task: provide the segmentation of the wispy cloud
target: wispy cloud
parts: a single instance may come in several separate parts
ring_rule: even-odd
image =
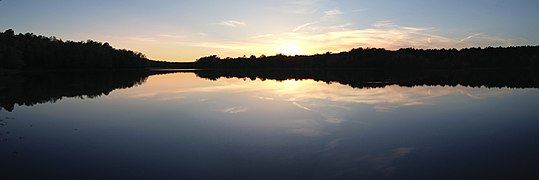
[[[465,41],[469,40],[475,37],[482,35],[482,33],[476,33],[474,34],[473,34],[469,36],[458,41],[460,43],[464,42]]]
[[[344,14],[343,13],[343,12],[337,9],[333,9],[335,10],[329,10],[324,12],[324,15],[327,17],[335,16],[340,15]]]
[[[247,26],[246,25],[246,23],[244,22],[239,21],[235,20],[226,20],[228,21],[223,21],[217,24],[224,26],[233,27]]]
[[[387,21],[375,23],[371,28],[360,29],[354,28],[349,24],[344,24],[340,26],[315,26],[311,23],[304,24],[287,33],[267,35],[260,35],[242,40],[232,41],[206,41],[187,43],[183,45],[210,48],[224,56],[239,56],[252,54],[257,55],[263,54],[270,55],[278,53],[286,44],[286,42],[294,42],[297,46],[302,48],[303,53],[310,54],[347,51],[353,48],[362,47],[369,47],[384,48],[392,50],[411,47],[418,48],[454,48],[496,46],[508,46],[525,44],[527,41],[523,39],[512,39],[493,36],[482,34],[473,35],[462,38],[453,38],[436,34],[436,29],[429,27],[410,27],[397,25]],[[304,31],[308,27],[313,31]]]
[[[391,49],[405,48],[409,47],[420,48],[461,48],[473,46],[483,46],[487,45],[496,46],[505,46],[517,44],[524,44],[525,40],[519,39],[502,38],[479,33],[468,36],[464,38],[454,38],[435,34],[437,29],[430,27],[417,27],[401,26],[389,21],[380,21],[375,23],[369,28],[359,29],[350,27],[350,25],[346,24],[338,28],[320,27],[316,29],[322,30],[325,29],[325,31],[308,32],[302,31],[296,31],[283,35],[287,39],[294,39],[304,44],[310,48],[307,52],[316,53],[328,51],[333,52],[347,50],[358,47],[375,47]]]
[[[184,46],[199,47],[206,49],[210,49],[214,53],[221,56],[228,56],[259,55],[263,54],[270,55],[281,53],[282,49],[286,49],[288,44],[293,44],[301,49],[302,53],[310,54],[347,51],[353,48],[362,47],[371,47],[391,49],[392,50],[411,47],[418,48],[459,48],[470,47],[501,46],[522,45],[528,42],[524,39],[516,39],[494,36],[479,32],[461,37],[439,35],[438,29],[430,27],[403,26],[388,20],[374,22],[370,27],[364,28],[358,28],[347,22],[338,22],[342,24],[320,20],[321,21],[310,22],[302,24],[292,29],[289,32],[255,35],[228,41],[197,40],[174,42]],[[237,21],[232,20],[224,21],[221,25],[232,27],[244,26],[245,23]],[[132,40],[150,42],[159,37],[147,38],[133,37]]]
[[[352,23],[346,23],[344,24],[329,26],[329,28],[334,29],[341,29],[349,27],[353,25]]]
[[[310,23],[306,23],[299,26],[295,28],[294,28],[293,32],[296,32],[301,30],[307,27],[315,24],[319,22],[308,22]]]
[[[188,36],[181,35],[165,34],[162,34],[158,35],[159,37],[166,38],[179,39],[183,39],[187,37]]]
[[[382,21],[377,21],[371,26],[376,27],[386,27],[395,26],[393,22],[389,20],[380,20]]]
[[[367,8],[363,8],[361,9],[357,9],[350,11],[353,13],[363,12],[369,10]]]
[[[263,35],[258,35],[250,37],[253,39],[265,38],[274,36],[274,34],[261,34]]]
[[[283,11],[287,13],[298,14],[313,14],[317,12],[319,10],[320,6],[320,2],[322,2],[322,0],[295,0],[293,1],[287,1],[284,5],[279,7],[278,10]]]
[[[156,42],[157,40],[153,37],[145,37],[134,36],[130,37],[127,37],[128,40],[140,42]]]

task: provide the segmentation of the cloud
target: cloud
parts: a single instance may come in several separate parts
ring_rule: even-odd
[[[306,23],[299,26],[295,28],[292,32],[296,32],[301,30],[307,27],[315,24],[319,22],[308,22],[310,23]]]
[[[317,27],[318,32],[311,32],[297,31],[292,33],[288,33],[282,38],[290,39],[294,39],[308,46],[306,52],[317,53],[321,53],[329,51],[333,52],[346,51],[352,48],[361,47],[373,47],[391,49],[395,49],[411,47],[418,48],[461,48],[475,46],[508,46],[516,44],[524,44],[525,40],[519,39],[512,39],[486,35],[479,33],[463,38],[454,38],[438,35],[436,33],[436,29],[431,27],[417,27],[401,26],[389,21],[380,21],[375,23],[369,28],[359,29],[351,28],[349,24],[338,28],[332,27]]]
[[[344,14],[343,13],[343,12],[337,9],[333,9],[335,10],[329,10],[324,12],[324,15],[328,17],[340,15]]]
[[[261,34],[263,35],[258,35],[250,37],[253,39],[266,38],[274,36],[274,34]]]
[[[223,21],[219,23],[219,25],[231,27],[235,27],[246,26],[246,23],[244,22],[233,20],[229,20],[227,21]]]
[[[322,0],[296,0],[292,1],[285,1],[285,4],[279,7],[278,8],[279,11],[282,11],[286,13],[299,14],[305,15],[308,14],[313,14],[317,12],[319,10],[320,6],[320,2],[322,2]]]
[[[482,35],[482,33],[475,33],[477,34],[473,34],[467,37],[460,40],[459,39],[459,43],[461,43],[468,40],[480,35]]]
[[[366,28],[359,28],[355,27],[350,23],[332,24],[322,21],[311,22],[300,25],[288,32],[277,34],[267,34],[249,37],[232,41],[200,41],[183,43],[183,45],[189,46],[209,48],[218,55],[225,56],[240,56],[252,54],[257,55],[265,54],[270,55],[281,53],[282,48],[289,42],[293,42],[306,54],[313,54],[329,52],[338,52],[347,51],[353,48],[362,47],[369,47],[384,48],[392,50],[409,47],[430,49],[435,48],[456,48],[475,47],[524,45],[528,42],[524,39],[516,39],[494,36],[481,33],[476,33],[462,37],[454,37],[439,35],[437,29],[433,27],[425,27],[405,26],[399,25],[391,21],[386,20],[384,21],[378,21]],[[308,27],[309,31],[305,31]]]
[[[386,20],[381,20],[383,21],[378,21],[373,24],[372,26],[375,27],[383,27],[394,26],[394,23],[392,21]]]
[[[330,26],[329,27],[329,28],[334,29],[341,29],[349,27],[353,25],[352,23],[347,23],[338,25]]]
[[[361,9],[357,9],[350,11],[353,13],[363,12],[369,10],[367,8],[363,8]]]
[[[131,37],[127,37],[128,40],[140,42],[156,42],[157,40],[153,37],[142,37],[135,36]]]
[[[183,35],[179,35],[165,34],[161,34],[157,36],[160,36],[158,37],[166,38],[181,39],[183,39],[187,37]]]

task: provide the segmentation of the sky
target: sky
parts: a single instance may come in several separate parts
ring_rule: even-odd
[[[80,41],[90,39],[108,43],[117,48],[124,48],[144,53],[151,59],[173,61],[193,61],[203,56],[214,55],[225,57],[272,55],[279,53],[289,55],[347,51],[359,47],[370,47],[392,49],[412,47],[417,48],[453,48],[499,46],[539,45],[539,1],[535,0],[377,0],[217,0],[91,0],[0,0],[0,30],[13,29],[18,33],[30,32],[47,36],[55,36],[64,40]]]

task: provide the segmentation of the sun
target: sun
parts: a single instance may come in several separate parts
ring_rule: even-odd
[[[303,55],[304,53],[304,51],[298,43],[293,41],[288,41],[280,43],[279,47],[277,50],[278,53],[282,53],[282,54],[290,56],[299,55]]]

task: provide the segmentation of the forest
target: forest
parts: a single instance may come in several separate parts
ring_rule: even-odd
[[[22,34],[15,34],[13,30],[9,29],[4,32],[0,32],[0,68],[9,69],[68,69],[75,68],[94,69],[117,68],[137,68],[146,67],[149,60],[141,53],[123,49],[116,49],[110,46],[109,43],[103,43],[90,40],[78,42],[61,40],[54,37],[47,37],[30,33]]]
[[[537,69],[539,66],[539,46],[522,46],[520,47],[499,47],[452,49],[420,49],[406,48],[393,51],[380,48],[359,48],[353,49],[347,52],[318,54],[310,56],[299,55],[293,56],[287,56],[280,54],[273,56],[266,56],[254,57],[256,56],[233,58],[221,58],[215,55],[201,58],[196,61],[196,67],[203,69],[257,69],[261,68],[284,69],[386,69],[405,70],[428,69],[469,69],[486,68],[490,69],[497,68],[524,68],[528,69],[533,68]]]

